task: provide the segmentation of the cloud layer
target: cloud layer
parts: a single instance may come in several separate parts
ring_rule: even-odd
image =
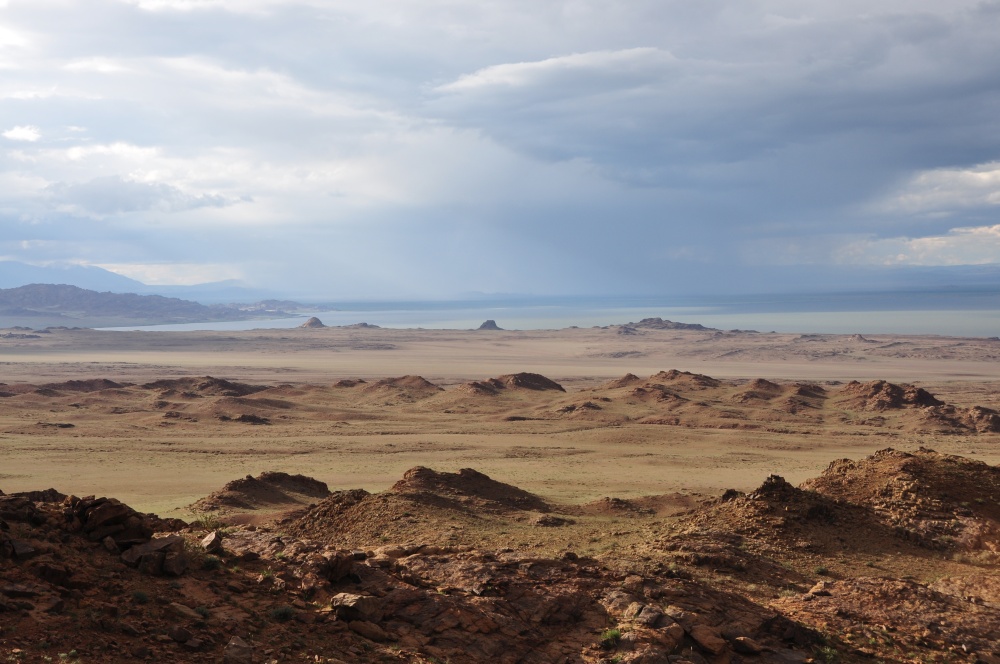
[[[7,0],[0,13],[0,255],[36,262],[62,261],[109,266],[178,283],[194,274],[240,276],[252,283],[302,295],[410,297],[447,296],[466,291],[553,293],[667,293],[698,287],[789,287],[768,282],[768,266],[806,266],[812,274],[851,274],[856,266],[961,265],[1000,262],[1000,44],[1000,1],[717,2],[569,0],[460,2],[388,0],[375,6],[335,0]]]

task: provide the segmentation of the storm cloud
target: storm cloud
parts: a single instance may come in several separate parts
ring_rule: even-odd
[[[98,265],[168,283],[198,274],[233,276],[293,293],[331,296],[442,297],[468,291],[541,293],[657,293],[699,288],[771,288],[796,265],[805,274],[847,278],[863,267],[1000,264],[1000,44],[1000,2],[713,2],[645,1],[384,2],[375,6],[337,0],[6,0],[0,11],[0,255],[29,262],[59,261]]]

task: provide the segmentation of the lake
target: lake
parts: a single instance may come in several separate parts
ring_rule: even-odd
[[[814,311],[751,311],[753,302],[740,301],[736,307],[733,303],[702,306],[657,306],[651,303],[632,302],[617,306],[605,300],[578,301],[549,304],[503,303],[363,303],[301,313],[293,317],[259,320],[103,328],[111,330],[186,331],[206,330],[227,331],[291,328],[299,326],[310,316],[318,316],[326,325],[337,326],[363,322],[389,328],[466,329],[476,328],[487,319],[493,319],[504,329],[531,330],[614,325],[654,317],[724,329],[811,333],[870,334],[890,333],[985,337],[1000,336],[1000,308],[975,308],[959,309],[941,308],[886,310],[863,308],[852,310],[818,310],[820,302],[812,302]]]

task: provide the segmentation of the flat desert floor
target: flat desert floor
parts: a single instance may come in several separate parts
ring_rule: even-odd
[[[582,503],[606,496],[629,497],[677,492],[715,496],[728,488],[751,490],[774,472],[794,484],[819,474],[834,458],[860,458],[886,446],[910,451],[922,446],[998,464],[1000,435],[973,420],[1000,405],[1000,340],[901,335],[853,336],[653,329],[615,327],[537,331],[401,330],[359,327],[228,332],[117,332],[57,329],[28,338],[0,337],[0,484],[6,493],[52,487],[67,493],[114,496],[143,511],[185,518],[192,503],[233,479],[272,470],[311,476],[339,489],[384,490],[417,464],[447,472],[469,467],[561,503]],[[903,402],[883,408],[849,385],[879,381],[925,389],[941,406]],[[531,382],[542,375],[565,390]]]

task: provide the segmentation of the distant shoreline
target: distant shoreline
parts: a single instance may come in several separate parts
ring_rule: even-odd
[[[766,312],[722,313],[705,307],[644,309],[622,308],[569,309],[560,307],[484,308],[445,310],[421,309],[311,311],[281,318],[158,325],[127,325],[98,328],[107,331],[193,332],[198,331],[244,331],[256,329],[294,329],[313,315],[330,327],[345,327],[361,323],[397,330],[475,330],[487,319],[494,319],[500,327],[509,331],[528,331],[621,326],[650,317],[659,317],[686,324],[700,324],[707,328],[723,331],[742,331],[814,334],[903,334],[987,338],[1000,335],[1000,310],[958,310],[844,311],[770,313]]]
[[[291,301],[259,302],[272,308],[251,310],[251,305],[206,306],[193,302],[133,296],[127,298],[76,290],[57,303],[45,300],[13,302],[0,309],[0,328],[80,327],[109,330],[182,331],[224,331],[295,328],[312,315],[330,327],[365,323],[393,329],[477,329],[485,320],[495,320],[500,328],[511,330],[535,330],[620,325],[652,317],[724,330],[747,330],[809,333],[858,334],[933,334],[968,337],[992,337],[1000,334],[1000,291],[988,289],[940,290],[926,291],[798,294],[697,297],[611,296],[514,296],[461,300],[419,301],[360,301],[309,305]],[[74,297],[91,297],[89,310]],[[159,311],[155,307],[169,305],[174,309]]]

